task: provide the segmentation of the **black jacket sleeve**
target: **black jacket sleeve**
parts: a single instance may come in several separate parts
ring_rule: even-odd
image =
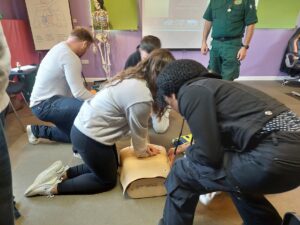
[[[218,122],[216,106],[214,95],[207,88],[198,86],[187,86],[183,87],[178,96],[179,109],[182,116],[186,119],[195,140],[195,144],[190,147],[187,151],[187,157],[194,161],[207,165],[214,167],[220,167],[222,162],[223,154],[223,150],[221,142],[220,134],[218,126]]]
[[[139,52],[137,49],[137,51],[131,54],[128,58],[125,64],[125,65],[124,69],[128,69],[127,68],[136,66],[141,60],[141,57]]]

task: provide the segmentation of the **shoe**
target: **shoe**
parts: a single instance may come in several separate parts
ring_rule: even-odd
[[[32,184],[28,187],[24,194],[27,197],[29,197],[37,195],[50,195],[51,197],[51,190],[56,184],[61,182],[61,176],[67,171],[69,167],[67,166],[63,166],[62,162],[60,161],[56,161],[49,167],[45,170],[39,174]]]
[[[163,219],[160,219],[160,220],[158,225],[164,225],[164,223]]]
[[[26,193],[25,194],[26,197],[41,196],[46,196],[51,197],[55,196],[51,193],[51,191],[55,185],[61,182],[62,181],[55,178],[54,178],[50,180],[46,182],[48,183],[43,183],[33,187],[33,188],[30,192]]]
[[[166,111],[161,118],[157,118],[159,117],[155,114],[153,114],[151,115],[153,128],[156,133],[159,134],[165,133],[169,127],[169,119],[170,109],[167,109]]]
[[[32,132],[31,125],[27,125],[26,128],[28,139],[29,143],[33,144],[35,145],[39,143],[39,138],[35,137],[33,133]]]
[[[204,194],[199,196],[199,200],[202,204],[206,206],[209,205],[216,195],[220,193],[221,192],[211,192],[213,193]]]
[[[73,152],[73,157],[80,159],[82,159],[81,155],[77,152]]]

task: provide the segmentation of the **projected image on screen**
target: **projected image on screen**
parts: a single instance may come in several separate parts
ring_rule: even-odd
[[[208,0],[143,0],[143,5],[142,10],[143,20],[142,24],[143,30],[143,36],[148,35],[153,35],[158,36],[161,40],[164,48],[179,49],[184,49],[201,48],[202,34],[204,26],[204,20],[202,17],[208,4]]]

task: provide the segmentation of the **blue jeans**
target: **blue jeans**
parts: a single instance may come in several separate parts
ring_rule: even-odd
[[[271,194],[284,192],[296,188],[300,185],[300,151],[299,147],[300,143],[300,132],[277,132],[261,141],[255,148],[242,153],[230,152],[224,153],[229,157],[224,162],[224,167],[216,169],[199,163],[195,163],[186,158],[182,158],[176,161],[169,174],[166,182],[167,196],[165,205],[163,218],[160,220],[159,225],[193,225],[194,214],[200,194],[204,194],[216,191],[224,191],[229,193],[245,225],[281,225],[282,219],[276,210],[272,205],[264,196],[266,194]]]
[[[71,143],[70,134],[73,123],[80,109],[83,102],[75,98],[70,97],[58,96],[54,96],[49,99],[42,102],[36,106],[32,107],[32,111],[40,120],[53,123],[55,126],[36,125],[32,125],[31,129],[35,137],[48,139],[54,141],[66,143]]]
[[[11,168],[7,145],[4,132],[4,112],[0,112],[0,225],[13,225],[14,223],[13,205],[12,182]]]

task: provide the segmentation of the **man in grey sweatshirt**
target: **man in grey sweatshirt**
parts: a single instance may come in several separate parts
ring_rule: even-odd
[[[44,126],[32,125],[27,126],[27,131],[29,142],[36,145],[39,141],[39,138],[44,138],[55,141],[61,142],[70,143],[70,131],[74,121],[84,100],[91,98],[93,95],[84,87],[81,75],[82,69],[80,58],[87,50],[93,41],[93,38],[90,32],[84,28],[74,28],[67,40],[56,45],[50,50],[42,61],[39,68],[31,96],[30,101],[30,106],[33,112],[40,120],[53,123],[56,126]]]

